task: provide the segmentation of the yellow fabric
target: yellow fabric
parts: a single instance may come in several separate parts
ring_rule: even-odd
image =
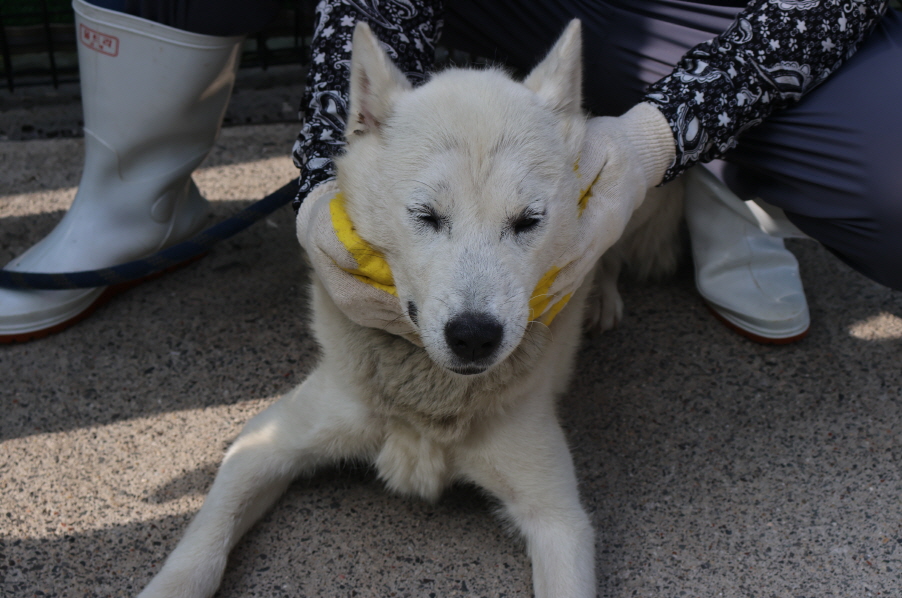
[[[341,268],[363,282],[397,297],[397,293],[389,265],[382,255],[371,247],[357,232],[344,206],[345,200],[343,194],[339,192],[332,199],[329,206],[332,224],[338,239],[357,263],[357,269]]]
[[[599,173],[591,182],[589,185],[584,185],[580,193],[578,202],[579,210],[578,216],[581,216],[586,208],[589,200],[592,196],[591,190],[601,174]],[[578,159],[574,166],[574,170],[578,179],[582,178],[581,172],[579,168],[579,161]]]
[[[569,293],[554,305],[549,311],[539,318],[539,321],[546,325],[550,325],[554,318],[569,301],[573,294],[574,293]]]
[[[338,239],[357,263],[357,269],[341,268],[363,282],[397,297],[397,293],[389,265],[382,255],[371,247],[357,232],[344,206],[344,196],[339,191],[332,199],[329,206],[332,224]],[[553,266],[537,283],[529,303],[530,313],[530,321],[538,321],[548,326],[570,299],[572,292],[547,309],[553,298],[548,292],[561,268]],[[580,197],[580,215],[590,195],[591,186]]]
[[[530,321],[538,321],[546,325],[550,325],[554,318],[570,299],[573,293],[570,293],[562,298],[549,309],[547,309],[553,298],[549,291],[561,269],[557,267],[553,267],[539,280],[533,292],[529,303],[530,311]]]
[[[529,303],[530,313],[530,321],[536,320],[545,310],[553,298],[548,292],[561,268],[553,267],[539,280],[533,292]]]
[[[578,203],[578,208],[579,210],[578,215],[581,216],[586,208],[589,200],[592,196],[592,189],[598,177],[588,186],[580,193],[580,197]]]
[[[569,293],[549,308],[548,307],[553,298],[549,291],[561,269],[560,267],[553,267],[540,279],[535,288],[529,303],[530,311],[530,321],[538,321],[549,326],[556,316],[570,300],[573,293]],[[588,185],[584,187],[580,194],[578,202],[580,217],[588,204],[588,200],[592,197],[591,189],[597,178]],[[579,158],[574,164],[574,171],[578,179],[582,178],[579,166]]]

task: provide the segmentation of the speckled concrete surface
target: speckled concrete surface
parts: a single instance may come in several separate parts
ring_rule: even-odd
[[[732,334],[710,317],[695,295],[688,265],[671,282],[625,286],[628,315],[619,330],[585,342],[571,391],[559,409],[570,439],[586,505],[598,531],[598,596],[804,598],[899,596],[902,562],[902,294],[881,288],[851,271],[813,243],[792,244],[800,258],[813,316],[812,335],[797,345],[780,348],[756,346]],[[287,208],[217,248],[204,260],[124,294],[77,327],[47,340],[0,349],[0,596],[133,596],[157,570],[203,499],[224,449],[250,417],[302,379],[315,363],[316,349],[306,325],[305,274]],[[455,488],[435,504],[390,496],[367,470],[346,466],[294,484],[285,497],[235,549],[219,596],[486,596],[530,596],[530,566],[520,543],[506,534],[492,515],[492,504],[469,487]],[[0,261],[4,262],[49,231],[73,195],[81,163],[81,140],[0,141]],[[296,132],[293,124],[228,128],[196,178],[221,218],[287,181],[295,172],[285,154]]]

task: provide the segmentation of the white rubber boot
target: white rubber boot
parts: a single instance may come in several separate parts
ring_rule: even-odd
[[[783,344],[799,340],[807,334],[810,323],[809,312],[795,256],[785,248],[783,237],[805,237],[778,208],[758,202],[746,202],[740,199],[703,166],[697,166],[686,173],[686,217],[690,235],[698,290],[716,316],[736,331],[760,343]]]
[[[85,129],[85,164],[76,197],[69,211],[49,235],[5,267],[10,270],[42,272],[69,272],[107,267],[143,257],[188,238],[203,227],[209,207],[189,176],[212,149],[231,94],[243,37],[216,37],[191,33],[74,0]],[[109,294],[103,288],[66,291],[17,291],[0,288],[0,342],[28,340],[58,331],[84,316]]]

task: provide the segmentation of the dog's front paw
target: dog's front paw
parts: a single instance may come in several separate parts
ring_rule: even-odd
[[[618,253],[613,250],[603,256],[596,270],[593,288],[585,308],[584,326],[587,333],[592,336],[596,336],[619,325],[623,317],[624,309],[624,304],[618,289],[618,280],[623,263]]]
[[[587,333],[592,336],[596,336],[619,325],[623,317],[624,305],[615,283],[611,288],[599,292],[590,298],[586,306],[584,327]]]

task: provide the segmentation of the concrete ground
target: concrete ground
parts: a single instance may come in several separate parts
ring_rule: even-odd
[[[902,583],[902,296],[864,279],[811,242],[796,242],[814,322],[808,339],[788,347],[757,346],[728,331],[710,316],[695,294],[689,264],[667,283],[624,286],[627,317],[619,329],[585,342],[570,391],[559,408],[570,441],[585,503],[597,531],[598,596],[806,598],[900,596]],[[224,450],[248,419],[305,377],[315,364],[317,351],[306,322],[306,276],[288,207],[185,268],[123,294],[85,321],[56,337],[0,349],[0,596],[133,596],[144,586],[177,542],[210,485]],[[522,546],[494,519],[492,503],[467,486],[453,489],[435,504],[389,495],[366,469],[346,465],[294,483],[282,501],[242,540],[232,555],[219,596],[417,596],[531,596],[530,566]],[[49,231],[73,198],[83,157],[80,138],[0,141],[0,263],[4,263]],[[296,124],[257,124],[228,128],[196,177],[220,220],[296,175],[288,156]]]

